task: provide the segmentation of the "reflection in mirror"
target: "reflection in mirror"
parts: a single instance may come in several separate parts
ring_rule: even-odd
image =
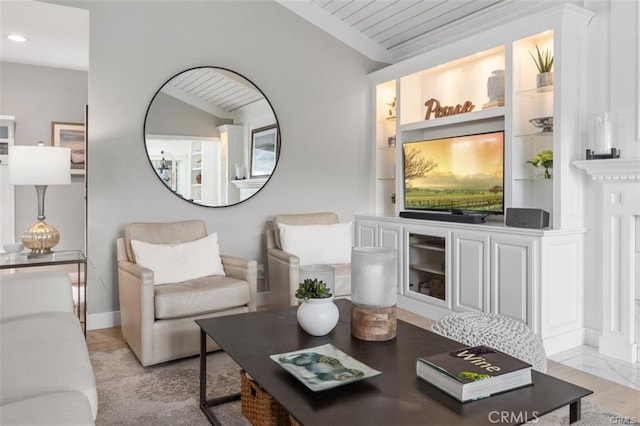
[[[183,199],[203,206],[218,207],[236,204],[250,198],[266,184],[276,167],[280,149],[280,134],[276,116],[269,102],[260,90],[247,79],[232,71],[216,67],[198,67],[179,73],[164,84],[154,96],[147,111],[144,127],[145,144],[149,161],[158,177],[170,190]]]

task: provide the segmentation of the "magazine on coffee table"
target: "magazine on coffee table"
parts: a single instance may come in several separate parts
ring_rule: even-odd
[[[331,344],[324,345],[280,354],[271,355],[270,358],[277,363],[313,391],[320,391],[337,387],[381,374],[381,372],[371,368],[341,351]]]

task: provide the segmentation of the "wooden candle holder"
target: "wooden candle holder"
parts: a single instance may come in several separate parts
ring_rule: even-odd
[[[351,335],[361,340],[372,341],[386,341],[395,338],[397,333],[397,322],[396,305],[380,308],[355,305],[352,301],[351,308]]]

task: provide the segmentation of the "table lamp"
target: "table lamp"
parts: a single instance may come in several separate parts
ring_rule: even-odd
[[[46,146],[41,142],[36,146],[9,146],[9,182],[14,185],[35,185],[38,201],[38,211],[37,222],[22,235],[22,242],[25,247],[31,250],[31,254],[37,254],[50,253],[52,248],[59,242],[60,236],[56,229],[45,222],[44,208],[45,194],[48,185],[70,184],[70,166],[71,152],[70,148]]]

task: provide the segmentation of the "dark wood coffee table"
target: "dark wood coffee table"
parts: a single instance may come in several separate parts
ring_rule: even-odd
[[[397,338],[386,342],[368,342],[353,338],[350,333],[350,301],[339,299],[340,320],[335,329],[325,337],[311,337],[296,324],[296,307],[197,320],[201,329],[200,398],[201,408],[212,424],[219,425],[211,407],[240,398],[238,394],[207,400],[205,339],[208,335],[265,390],[282,405],[303,425],[358,425],[473,424],[517,424],[534,419],[569,404],[571,424],[580,419],[582,398],[592,393],[592,391],[536,371],[532,373],[533,385],[463,404],[416,377],[415,366],[417,357],[460,347],[460,343],[402,321],[398,321]],[[269,358],[269,355],[322,345],[330,343],[356,359],[384,373],[378,376],[329,390],[314,393]]]

